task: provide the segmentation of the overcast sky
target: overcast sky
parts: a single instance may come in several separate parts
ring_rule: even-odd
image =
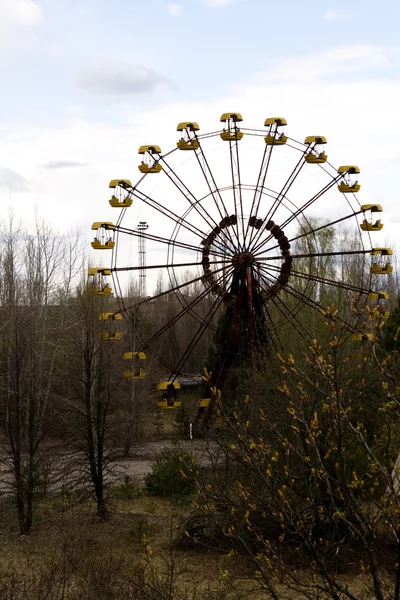
[[[93,220],[116,220],[108,202],[108,181],[115,177],[138,178],[138,146],[143,143],[159,143],[165,149],[175,147],[177,121],[196,119],[204,132],[218,129],[220,113],[231,110],[241,111],[247,127],[261,127],[266,116],[282,115],[288,119],[288,134],[300,140],[313,133],[327,136],[329,159],[335,164],[355,164],[360,165],[363,200],[381,202],[385,210],[386,237],[395,238],[400,219],[398,177],[400,162],[400,62],[399,45],[400,3],[394,0],[313,1],[283,0],[185,0],[170,2],[151,0],[0,0],[0,48],[1,92],[0,101],[0,188],[3,210],[12,205],[16,213],[29,217],[37,210],[59,229],[80,228],[88,233]],[[135,205],[132,221],[149,218],[142,206]]]

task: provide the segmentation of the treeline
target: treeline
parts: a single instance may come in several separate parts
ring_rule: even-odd
[[[0,438],[4,468],[3,491],[15,494],[19,527],[22,534],[28,534],[32,527],[35,494],[41,485],[84,485],[94,493],[99,517],[107,517],[106,484],[110,479],[116,457],[129,454],[132,444],[156,428],[152,424],[156,413],[157,383],[168,377],[185,352],[195,333],[209,313],[214,298],[208,294],[193,306],[191,302],[205,291],[201,283],[184,288],[177,294],[162,294],[169,286],[160,278],[153,298],[147,299],[136,310],[130,309],[123,321],[103,318],[108,312],[115,313],[119,308],[114,297],[90,294],[85,273],[85,252],[79,237],[60,236],[40,221],[29,231],[11,221],[0,230]],[[347,256],[342,264],[325,259],[306,261],[298,267],[299,277],[291,280],[292,289],[287,291],[271,307],[273,322],[280,320],[279,337],[283,349],[302,351],[310,338],[323,331],[324,316],[312,304],[344,306],[347,313],[352,316],[352,297],[347,289],[324,284],[324,279],[336,279],[341,268],[341,281],[364,282],[367,267],[364,259]],[[186,373],[200,373],[215,338],[220,313],[216,313],[212,328],[207,329],[181,369]],[[137,365],[123,358],[124,352],[146,352],[146,378],[138,380],[124,378],[124,371],[135,371]],[[327,249],[342,242],[330,237],[318,241]],[[397,295],[397,278],[389,275],[392,298]],[[134,305],[138,300],[132,293],[123,298],[126,306]],[[306,280],[301,274],[315,276]],[[188,272],[184,277],[193,278]]]

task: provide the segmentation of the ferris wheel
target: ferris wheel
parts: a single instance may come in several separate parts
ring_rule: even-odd
[[[319,314],[329,314],[330,309],[326,302],[333,297],[342,299],[343,310],[336,306],[334,318],[354,340],[364,340],[365,334],[359,331],[355,312],[348,309],[349,301],[360,305],[373,300],[372,318],[380,319],[388,316],[384,277],[392,271],[389,248],[378,247],[373,238],[382,228],[380,204],[358,202],[360,168],[354,165],[334,167],[328,160],[325,136],[312,135],[299,142],[286,135],[286,119],[280,117],[266,118],[263,129],[244,129],[240,113],[225,113],[220,117],[221,127],[209,133],[201,133],[197,122],[182,122],[177,125],[178,140],[173,148],[164,153],[156,143],[140,146],[139,180],[134,183],[127,179],[112,179],[110,206],[120,211],[115,222],[95,222],[91,228],[96,232],[92,247],[97,250],[110,250],[109,265],[91,269],[93,293],[105,295],[115,294],[119,303],[118,314],[128,315],[133,309],[154,303],[157,298],[175,296],[179,309],[146,338],[139,341],[136,354],[153,351],[155,343],[184,317],[192,318],[191,335],[183,351],[168,362],[160,347],[157,352],[168,376],[162,386],[176,396],[176,381],[206,330],[217,327],[217,318],[223,321],[218,352],[212,375],[213,384],[221,388],[239,352],[249,358],[265,343],[277,351],[280,347],[280,330],[289,326],[303,337],[311,333],[300,316],[305,306]],[[168,279],[168,288],[148,297],[138,297],[133,304],[127,303],[123,287],[125,274],[144,270],[149,273],[164,272]],[[143,237],[152,249],[146,265],[127,264],[131,237]],[[146,218],[152,224],[149,231],[138,231],[128,214],[134,202],[146,208]],[[201,286],[194,296],[186,292],[193,285]],[[205,300],[208,308],[200,308]]]

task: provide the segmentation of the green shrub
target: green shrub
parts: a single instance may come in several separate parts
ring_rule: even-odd
[[[113,488],[113,493],[115,497],[121,500],[131,500],[139,498],[142,494],[142,490],[140,486],[127,475],[124,476],[124,482],[118,485]]]
[[[152,472],[145,477],[145,485],[148,493],[155,496],[186,496],[194,492],[195,486],[195,481],[194,476],[199,467],[199,465],[194,455],[178,445],[173,447],[167,447],[163,449],[157,454],[152,466]]]

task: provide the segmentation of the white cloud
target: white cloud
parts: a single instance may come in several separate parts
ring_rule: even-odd
[[[0,188],[21,192],[22,191],[26,191],[28,188],[27,182],[24,177],[12,169],[4,167],[0,167]]]
[[[42,11],[39,5],[32,0],[0,0],[0,24],[1,30],[7,31],[11,27],[34,27],[41,23],[43,18]]]
[[[86,166],[86,163],[68,160],[53,160],[43,165],[42,164],[42,168],[49,170],[53,170],[69,168],[80,168]]]
[[[236,0],[205,0],[205,6],[212,8],[217,8],[226,6],[230,4]]]
[[[338,11],[331,9],[327,9],[323,15],[323,20],[333,21],[342,20],[344,17],[344,15]]]
[[[14,56],[32,49],[39,45],[39,40],[37,36],[37,30],[43,20],[43,15],[41,7],[33,0],[0,0],[0,49],[3,55],[3,62],[10,61]]]
[[[64,230],[79,225],[90,240],[90,224],[97,220],[115,221],[119,213],[108,205],[110,179],[121,177],[137,182],[140,176],[137,166],[141,160],[136,151],[141,144],[156,143],[166,152],[173,149],[177,140],[176,124],[180,121],[194,119],[200,124],[202,134],[220,128],[219,117],[222,112],[237,110],[244,115],[243,127],[262,129],[265,117],[280,115],[288,120],[287,135],[301,141],[308,135],[324,135],[328,138],[327,153],[332,165],[355,164],[361,167],[359,203],[377,202],[383,205],[384,235],[376,234],[372,243],[377,246],[391,245],[384,240],[397,237],[395,223],[400,221],[400,210],[397,198],[397,184],[400,161],[398,106],[400,101],[400,81],[390,69],[391,60],[396,49],[357,45],[330,49],[308,55],[277,61],[265,72],[255,74],[251,80],[236,84],[223,95],[217,96],[210,94],[208,102],[167,102],[156,111],[132,109],[128,114],[120,114],[119,125],[93,122],[83,119],[69,119],[59,128],[28,127],[22,124],[16,131],[3,130],[0,148],[0,163],[29,183],[29,190],[18,190],[18,202],[14,202],[15,211],[22,215],[29,215],[35,205],[57,227]],[[126,225],[133,228],[139,220],[148,220],[150,233],[170,236],[173,222],[156,214],[142,202],[136,199],[126,215]],[[226,170],[227,146],[219,138],[204,141],[204,149],[209,160],[222,159],[215,172],[219,185],[230,178],[230,170]],[[164,176],[156,175],[145,179],[146,190],[174,210],[179,201],[179,194],[163,194]],[[250,147],[249,158],[257,169],[264,148],[262,138],[248,138],[243,138],[243,148]],[[86,163],[85,170],[77,168],[44,169],[36,166],[55,163],[59,156],[65,156],[77,163]],[[185,176],[196,163],[191,153],[175,152],[170,158],[178,161]],[[291,148],[276,148],[270,173],[272,180],[278,176],[275,159],[290,162]],[[131,245],[126,254],[121,253],[121,264],[137,261],[136,244]],[[313,185],[319,169],[311,166],[303,175]],[[196,178],[188,183],[194,194],[200,196],[203,191]],[[331,206],[322,198],[315,210],[331,210]],[[148,265],[154,258],[155,246],[148,242]],[[387,127],[376,124],[382,114]],[[93,261],[105,259],[93,253]],[[289,196],[298,202],[295,190]],[[153,290],[153,283],[149,275],[149,290]],[[257,180],[249,178],[249,184]],[[209,145],[214,146],[208,154]]]
[[[167,9],[170,15],[176,16],[179,15],[182,11],[182,5],[175,3],[168,3],[167,5]]]
[[[342,79],[349,74],[356,74],[367,76],[364,72],[375,69],[385,69],[390,66],[391,50],[383,47],[358,44],[359,45],[337,47],[310,54],[292,58],[274,61],[271,68],[265,73],[257,75],[275,82],[287,80],[316,81],[320,79],[337,78]]]
[[[154,91],[158,85],[166,85],[170,87],[172,84],[168,79],[154,70],[142,65],[136,65],[114,62],[98,64],[83,70],[77,75],[76,80],[77,86],[85,91],[95,94],[108,95],[124,95],[150,93]]]

